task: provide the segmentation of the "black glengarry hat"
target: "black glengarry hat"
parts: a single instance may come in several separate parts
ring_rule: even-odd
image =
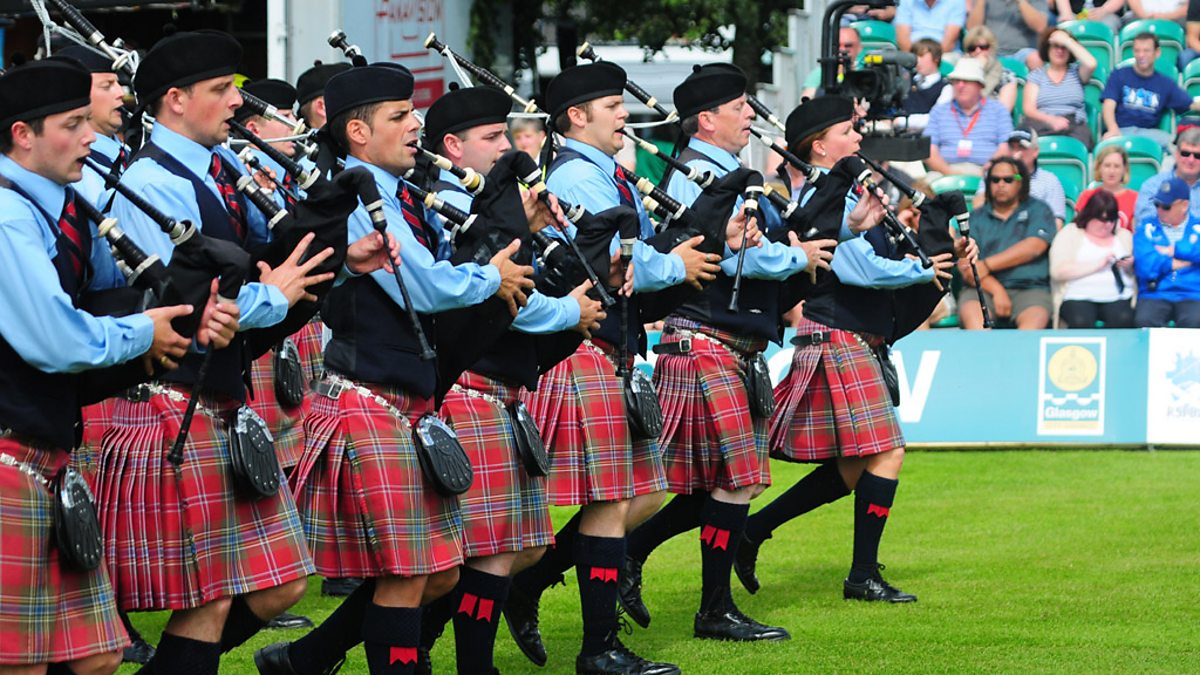
[[[182,87],[205,80],[234,74],[241,60],[242,48],[236,39],[224,32],[208,30],[180,32],[164,38],[155,44],[141,61],[134,79],[134,89],[140,104],[147,105],[162,96],[172,87]]]
[[[280,110],[292,110],[296,101],[296,89],[287,81],[276,79],[261,79],[243,83],[242,90],[262,100]],[[235,119],[240,121],[253,115],[253,111],[244,106],[235,110]]]
[[[736,65],[725,63],[716,63],[693,67],[692,73],[673,91],[673,100],[680,119],[685,119],[702,111],[711,109],[733,100],[746,93],[747,78],[744,72]]]
[[[53,56],[72,58],[79,62],[91,73],[114,73],[113,60],[98,50],[88,46],[73,44],[55,52]]]
[[[855,111],[854,100],[839,96],[821,96],[803,103],[788,115],[785,125],[785,138],[789,149],[794,148],[801,140],[841,122],[852,119]]]
[[[428,147],[433,148],[448,134],[487,124],[504,123],[512,109],[512,99],[501,90],[486,86],[459,88],[451,83],[451,91],[441,97],[431,105],[425,116],[425,136]]]
[[[331,121],[341,114],[359,106],[377,102],[407,100],[413,96],[414,80],[412,73],[402,65],[390,63],[374,63],[365,67],[351,68],[332,77],[325,86],[326,117]]]
[[[547,88],[547,105],[551,118],[556,118],[572,106],[606,96],[622,94],[627,80],[627,74],[622,68],[614,64],[604,61],[595,63],[570,67],[564,70],[551,80]]]
[[[34,120],[89,105],[92,82],[90,73],[76,60],[52,57],[39,61],[29,62],[9,70],[0,77],[0,128],[9,129],[14,122]]]
[[[347,63],[335,63],[325,64],[319,62],[301,74],[296,82],[297,98],[298,105],[302,106],[316,98],[324,95],[325,88],[329,80],[336,75],[350,69],[351,65]]]

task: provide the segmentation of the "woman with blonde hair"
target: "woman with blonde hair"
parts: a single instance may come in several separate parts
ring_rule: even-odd
[[[1100,149],[1096,154],[1093,164],[1093,180],[1101,184],[1086,190],[1079,195],[1076,207],[1078,213],[1083,210],[1092,196],[1101,191],[1109,192],[1117,201],[1120,227],[1132,232],[1138,192],[1128,187],[1130,176],[1130,161],[1126,150],[1121,145],[1109,145]]]
[[[963,40],[963,48],[965,56],[978,59],[984,67],[984,81],[983,96],[998,99],[1011,113],[1015,106],[1017,95],[1017,82],[1014,74],[1003,67],[996,55],[997,39],[993,32],[985,26],[981,25],[968,30]]]

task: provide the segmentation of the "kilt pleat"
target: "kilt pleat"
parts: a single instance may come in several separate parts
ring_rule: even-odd
[[[47,489],[18,469],[0,464],[0,665],[27,665],[69,661],[94,655],[116,652],[130,643],[118,615],[113,591],[105,564],[90,572],[78,572],[64,567],[52,537],[54,499]],[[0,451],[23,463],[50,481],[69,460],[67,451],[30,447],[10,438],[0,439]]]
[[[839,457],[870,456],[902,447],[904,440],[878,363],[872,353],[850,332],[830,328],[806,320],[797,330],[800,335],[822,332],[830,333],[830,341],[795,349],[791,370],[775,389],[776,409],[770,424],[771,457],[798,462],[817,462]]]
[[[523,394],[550,454],[552,464],[547,486],[550,502],[556,505],[580,505],[595,502],[617,501],[664,490],[666,486],[661,453],[655,439],[633,440],[627,424],[621,381],[616,377],[613,364],[597,347],[584,343],[570,356],[541,377],[537,391]]]
[[[317,394],[305,423],[306,448],[292,478],[300,511],[305,514],[304,530],[317,570],[326,577],[420,576],[436,573],[462,564],[462,522],[457,499],[440,496],[423,475],[409,425],[401,425],[382,406],[350,389],[333,399]],[[430,400],[414,398],[397,388],[369,385],[372,392],[383,397],[412,423],[433,407]]]
[[[751,418],[745,385],[740,375],[741,365],[728,348],[705,339],[693,339],[690,353],[677,355],[661,354],[655,364],[654,383],[664,410],[664,430],[658,441],[663,449],[663,461],[669,490],[679,495],[698,491],[708,492],[716,488],[730,490],[761,483],[769,484],[770,478],[765,432],[767,421]],[[681,339],[678,335],[664,334],[662,343],[674,343]]]
[[[251,498],[234,485],[225,424],[237,405],[202,398],[202,405],[221,414],[218,420],[198,411],[192,421],[181,467],[177,470],[165,459],[180,426],[186,403],[160,394],[145,402],[118,401],[114,411],[114,424],[102,442],[99,477],[101,525],[105,535],[105,554],[121,608],[129,610],[189,609],[217,600],[278,586],[312,574],[313,569],[291,494],[286,489],[269,498]]]
[[[71,454],[70,463],[85,479],[94,492],[95,486],[95,475],[97,467],[100,443],[104,434],[112,423],[112,413],[115,406],[116,398],[110,398],[95,404],[83,407],[81,411],[82,434],[80,444]]]
[[[521,461],[515,443],[512,419],[506,408],[517,400],[520,389],[468,370],[457,380],[458,387],[494,397],[496,402],[451,389],[444,400],[441,411],[445,420],[453,426],[471,461],[474,471],[474,480],[469,490],[459,497],[464,529],[464,554],[469,558],[519,551],[525,548],[548,545],[553,542],[553,528],[546,498],[546,478],[529,476]]]

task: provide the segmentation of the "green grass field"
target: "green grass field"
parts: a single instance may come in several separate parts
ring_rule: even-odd
[[[763,549],[758,568],[764,589],[750,597],[734,579],[734,595],[741,608],[755,618],[791,629],[791,642],[745,645],[691,639],[691,622],[698,603],[700,565],[697,534],[679,537],[660,548],[645,567],[645,599],[654,617],[650,630],[636,629],[623,640],[642,655],[678,663],[685,673],[932,672],[1200,672],[1200,585],[1197,581],[1200,468],[1199,452],[992,452],[910,452],[881,550],[889,581],[921,598],[915,605],[879,606],[842,601],[841,588],[851,551],[852,499],[845,499],[784,526]],[[503,673],[572,673],[580,632],[578,597],[573,573],[567,587],[548,590],[542,605],[542,629],[551,660],[540,672],[521,655],[501,624],[495,661]],[[223,659],[222,673],[253,673],[252,651],[272,641],[293,639],[302,634],[274,631],[262,634]],[[320,597],[317,579],[297,611],[319,620],[331,612],[337,601]],[[433,652],[435,672],[453,673],[452,630]],[[787,487],[804,474],[807,467],[774,463],[776,486]],[[135,622],[156,642],[165,614],[135,615]],[[341,673],[367,673],[361,651],[353,652]],[[779,492],[773,488],[760,499],[761,504]],[[556,522],[563,522],[569,511],[556,511]]]

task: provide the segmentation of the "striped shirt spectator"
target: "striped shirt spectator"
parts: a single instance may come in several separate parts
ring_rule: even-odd
[[[954,89],[954,100],[935,106],[931,112],[928,124],[923,133],[931,139],[931,153],[927,165],[929,170],[944,174],[961,173],[980,175],[982,165],[990,159],[1007,139],[1013,128],[1010,112],[998,102],[981,96],[983,81],[982,68],[976,59],[964,58],[959,61],[949,78]]]

